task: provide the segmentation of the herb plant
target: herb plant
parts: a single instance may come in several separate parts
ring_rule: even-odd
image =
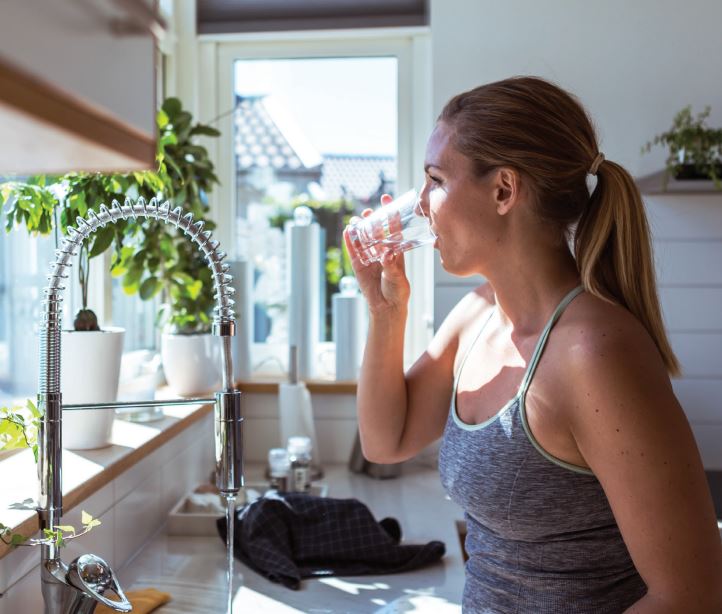
[[[665,188],[670,176],[680,179],[693,178],[711,179],[717,189],[722,189],[722,129],[709,128],[706,123],[711,107],[705,107],[703,111],[693,116],[691,106],[687,106],[675,115],[671,128],[667,131],[657,135],[642,148],[642,153],[651,151],[653,146],[662,145],[668,148],[664,181]]]

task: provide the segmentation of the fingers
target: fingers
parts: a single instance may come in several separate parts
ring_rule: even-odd
[[[383,194],[380,200],[382,205],[386,205],[392,202],[393,201],[393,197],[391,195],[387,194]]]
[[[405,278],[405,261],[403,253],[398,253],[391,250],[388,250],[383,254],[381,262],[384,273],[389,279]]]
[[[389,234],[393,236],[401,233],[402,229],[401,213],[397,210],[392,210],[388,216],[388,220]]]
[[[348,227],[343,230],[343,239],[346,250],[350,258],[353,265],[361,265],[357,249],[357,247],[353,242],[349,234]],[[352,220],[353,223],[353,217]]]

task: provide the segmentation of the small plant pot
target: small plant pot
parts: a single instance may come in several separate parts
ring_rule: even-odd
[[[99,331],[63,331],[61,341],[61,389],[64,405],[71,404],[115,402],[117,397],[121,359],[123,347],[124,328],[110,327]],[[115,413],[113,409],[93,409],[89,410],[64,410],[62,439],[64,448],[75,450],[95,449],[110,445],[111,436]]]
[[[170,388],[177,394],[181,396],[192,396],[207,393],[218,389],[221,385],[221,339],[210,334],[179,334],[163,333],[161,341],[161,360],[166,380]]]
[[[674,177],[675,180],[705,180],[709,181],[711,178],[709,174],[703,172],[696,166],[692,164],[680,164],[675,168]],[[722,177],[722,164],[715,165],[715,170],[718,177]]]

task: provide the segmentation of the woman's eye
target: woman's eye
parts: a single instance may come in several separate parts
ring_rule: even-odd
[[[437,177],[430,175],[429,174],[429,178],[431,182],[435,184],[439,184],[441,183],[441,179]]]

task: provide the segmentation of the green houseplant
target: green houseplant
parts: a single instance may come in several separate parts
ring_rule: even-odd
[[[122,289],[129,294],[137,293],[144,301],[160,295],[162,303],[157,320],[163,331],[161,342],[161,357],[166,378],[171,388],[178,394],[189,395],[211,389],[219,380],[220,349],[217,339],[210,335],[214,298],[212,274],[203,254],[179,229],[155,220],[137,220],[128,224],[124,231],[123,241],[116,244],[111,271],[114,276],[121,277]],[[162,185],[162,196],[193,215],[194,219],[205,221],[205,230],[213,230],[216,226],[208,217],[209,207],[207,195],[218,181],[206,148],[196,143],[199,136],[218,137],[220,132],[210,126],[194,122],[190,113],[184,110],[178,99],[170,98],[164,102],[158,114],[159,146],[157,172],[152,175],[153,182]],[[146,190],[139,190],[146,199],[154,195]]]
[[[642,153],[650,152],[653,146],[661,145],[668,148],[664,181],[665,189],[670,177],[677,179],[711,179],[717,189],[722,189],[722,129],[709,128],[706,123],[710,112],[710,106],[705,107],[703,111],[693,116],[691,106],[687,106],[675,115],[670,129],[657,135],[642,148]]]
[[[88,308],[88,287],[90,260],[104,253],[122,229],[110,225],[90,236],[88,242],[81,246],[77,267],[81,296],[81,308],[74,317],[74,329],[62,331],[63,358],[61,364],[64,400],[65,404],[92,402],[112,402],[116,400],[124,335],[124,330],[116,327],[104,327],[101,331],[95,313]],[[84,216],[93,208],[96,212],[102,202],[122,195],[130,180],[122,176],[79,173],[69,173],[59,177],[41,176],[32,177],[24,182],[9,182],[0,186],[0,203],[6,206],[6,231],[23,227],[32,235],[55,233],[56,246],[60,246],[59,234],[66,235],[69,228],[75,226],[79,217]],[[65,416],[68,428],[64,446],[71,449],[91,449],[109,445],[115,413],[112,409],[94,411],[67,412]]]
[[[0,186],[0,205],[6,205],[6,230],[22,225],[32,234],[44,234],[63,233],[90,210],[97,212],[102,204],[110,206],[115,199],[122,203],[126,197],[163,200],[167,198],[199,219],[206,219],[206,230],[215,227],[207,218],[208,206],[206,194],[217,180],[206,149],[194,143],[198,136],[218,136],[217,129],[194,122],[177,98],[168,98],[156,116],[159,133],[156,170],[121,174],[71,173],[59,177],[37,176],[23,182],[9,182]],[[176,228],[151,219],[128,219],[106,226],[90,237],[87,247],[81,250],[78,269],[83,306],[75,320],[76,330],[98,330],[97,319],[87,306],[89,261],[112,247],[111,273],[120,279],[123,290],[129,294],[138,293],[144,301],[160,294],[163,302],[158,322],[179,333],[203,333],[209,330],[214,303],[211,274],[200,251]],[[81,359],[69,358],[66,350],[72,346],[64,340],[64,365],[106,364],[109,353],[102,352],[96,361],[81,351]],[[76,398],[64,388],[66,403],[115,400],[122,348],[118,348],[113,398]],[[77,429],[68,429],[68,433],[79,433],[91,418],[99,420],[103,413],[94,410],[92,416],[82,416],[80,411],[66,416],[71,420],[82,420]],[[109,440],[113,411],[108,409],[102,426],[105,440]],[[65,439],[69,447],[89,447],[73,442],[71,437]],[[70,384],[74,377],[63,375],[64,384]]]
[[[129,294],[138,293],[141,299],[148,300],[160,294],[163,302],[158,317],[159,324],[176,333],[204,333],[210,330],[212,309],[214,305],[211,273],[201,252],[179,230],[156,220],[129,221],[122,230],[123,238],[115,243],[111,272],[115,277],[121,277],[123,290]],[[177,97],[165,100],[157,116],[159,134],[158,157],[158,170],[153,173],[135,174],[139,195],[147,199],[160,195],[160,200],[168,199],[176,206],[180,206],[195,218],[205,220],[205,230],[213,230],[215,225],[208,217],[209,208],[207,195],[218,181],[206,148],[195,142],[198,136],[217,137],[220,133],[210,126],[194,122],[191,114],[183,109]]]

